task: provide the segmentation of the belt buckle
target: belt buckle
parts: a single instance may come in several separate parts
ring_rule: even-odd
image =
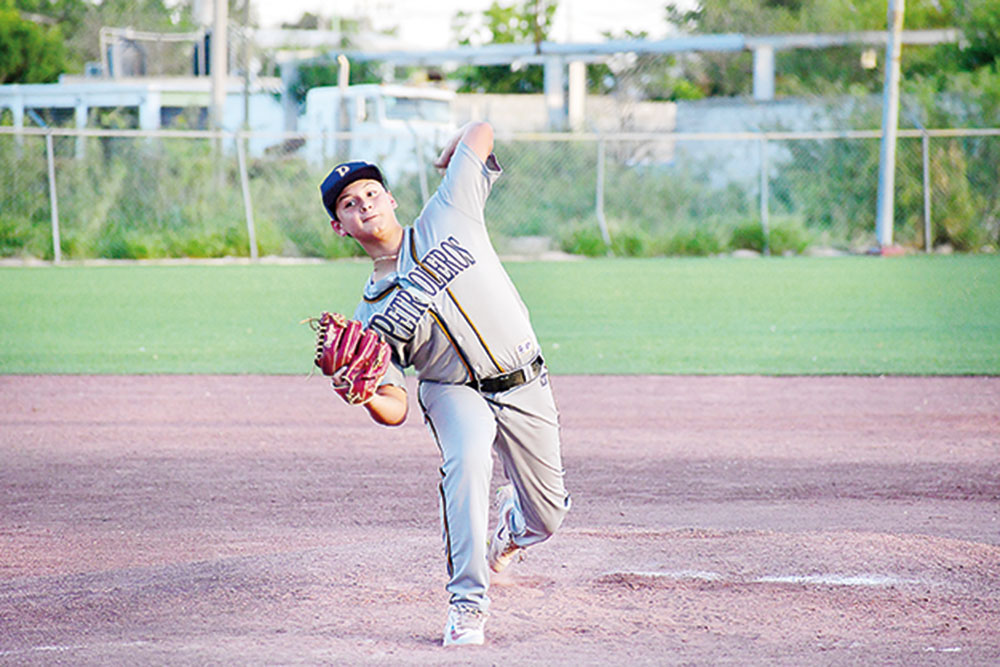
[[[504,377],[503,383],[506,389],[513,388],[525,384],[528,380],[527,376],[523,368],[511,372]]]

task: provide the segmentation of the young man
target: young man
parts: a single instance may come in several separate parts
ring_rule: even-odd
[[[378,424],[399,425],[406,419],[408,403],[403,368],[414,367],[419,383],[417,400],[442,456],[440,491],[450,599],[443,645],[483,644],[490,571],[499,572],[523,549],[548,539],[560,525],[570,506],[561,460],[558,417],[545,364],[525,307],[490,243],[483,215],[485,200],[502,171],[493,153],[493,130],[487,123],[466,124],[446,145],[433,165],[445,171],[442,182],[411,227],[401,227],[396,216],[397,204],[377,167],[365,162],[349,162],[335,167],[321,185],[322,199],[336,233],[356,239],[373,261],[373,272],[353,317],[381,333],[392,349],[392,364],[375,395],[364,407]],[[509,483],[496,493],[501,515],[490,539],[488,525],[490,486],[493,462],[490,449],[495,449]]]

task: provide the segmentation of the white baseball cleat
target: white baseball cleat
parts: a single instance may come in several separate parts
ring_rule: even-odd
[[[512,483],[499,488],[496,493],[496,503],[499,508],[499,519],[498,524],[490,541],[487,557],[489,568],[496,573],[502,572],[523,549],[515,544],[510,529],[510,515],[514,508],[514,489]]]
[[[447,624],[444,632],[443,647],[465,645],[482,645],[484,641],[484,627],[487,614],[474,605],[457,603],[450,606]]]

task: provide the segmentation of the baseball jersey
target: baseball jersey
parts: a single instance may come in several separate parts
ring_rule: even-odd
[[[503,170],[492,153],[485,164],[466,144],[459,142],[441,184],[412,225],[405,228],[395,272],[377,281],[368,280],[354,318],[383,333],[393,352],[393,366],[383,382],[404,386],[402,368],[414,366],[419,380],[446,383],[463,383],[497,376],[528,365],[540,354],[527,310],[490,242],[483,214],[485,201]]]

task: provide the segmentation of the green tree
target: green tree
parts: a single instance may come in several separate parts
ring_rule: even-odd
[[[539,44],[546,39],[551,30],[557,3],[543,0],[526,0],[518,4],[502,5],[495,1],[480,15],[459,11],[453,19],[453,30],[459,45],[490,44]],[[512,66],[504,65],[463,66],[451,76],[460,82],[459,92],[512,93],[538,93],[544,90],[544,68],[540,65]]]
[[[58,50],[49,49],[52,55],[59,55],[63,61],[57,73],[72,73],[82,71],[84,63],[101,59],[99,33],[102,27],[132,27],[142,31],[165,32],[187,31],[192,28],[189,3],[169,3],[165,0],[0,0],[0,10],[18,10],[22,19],[29,17],[49,36],[58,34]],[[8,40],[4,39],[0,44],[0,48],[8,46]]]
[[[588,65],[587,74],[588,92],[601,95],[608,94],[630,101],[648,100],[667,101],[700,99],[704,97],[704,92],[683,76],[678,56],[648,53],[614,57],[603,62]],[[609,40],[648,40],[648,31],[635,32],[626,30],[624,34],[618,35],[606,31],[603,36]]]
[[[963,33],[965,48],[961,48],[961,63],[964,69],[969,71],[988,66],[1000,71],[998,63],[1000,59],[1000,0],[957,0],[956,21]]]
[[[0,83],[45,83],[55,81],[60,73],[64,71],[65,55],[62,34],[57,26],[47,27],[23,18],[20,12],[8,4],[0,5]]]
[[[667,6],[667,22],[682,31],[698,34],[740,33],[750,35],[793,33],[828,33],[862,31],[884,31],[887,27],[887,0],[705,0],[693,9],[679,9],[675,3]],[[875,92],[881,89],[883,78],[881,68],[866,68],[861,65],[861,54],[870,47],[858,44],[832,48],[787,50],[776,53],[776,91],[778,95],[826,94],[855,90]],[[752,55],[748,52],[736,53],[707,53],[684,60],[685,78],[696,83],[707,95],[748,95],[752,88]],[[924,29],[954,27],[957,22],[956,4],[964,0],[907,0],[904,26],[908,29]],[[941,66],[943,53],[951,53],[955,47],[944,45],[939,47],[905,46],[902,64],[904,77]],[[996,3],[1000,0],[967,0],[977,5]]]
[[[337,85],[339,80],[339,66],[333,54],[297,67],[297,77],[290,87],[290,93],[297,104],[302,105],[309,90],[316,87]],[[368,23],[354,19],[338,18],[327,18],[307,12],[294,24],[285,23],[283,27],[301,29],[322,29],[329,30],[337,25],[341,35],[340,41],[337,47],[343,50],[352,50],[357,48],[358,35],[373,30]],[[372,83],[378,83],[382,81],[381,63],[374,61],[351,62],[349,73],[349,85]]]
[[[82,24],[87,13],[93,6],[86,0],[6,0],[7,5],[22,12],[22,17],[29,18],[44,25],[58,25],[64,36],[69,36],[76,32]],[[1,0],[0,5],[5,4]]]
[[[333,57],[298,66],[298,76],[290,87],[290,93],[297,104],[302,105],[309,90],[316,87],[337,85],[339,76],[339,65]],[[353,85],[369,83],[379,83],[382,78],[378,68],[378,63],[371,61],[350,64],[349,84]]]
[[[168,6],[165,0],[103,0],[99,3],[95,0],[87,0],[87,11],[75,36],[71,41],[81,62],[101,60],[99,33],[101,27],[132,27],[138,30],[156,32],[184,32],[194,28],[190,15],[188,5]]]

